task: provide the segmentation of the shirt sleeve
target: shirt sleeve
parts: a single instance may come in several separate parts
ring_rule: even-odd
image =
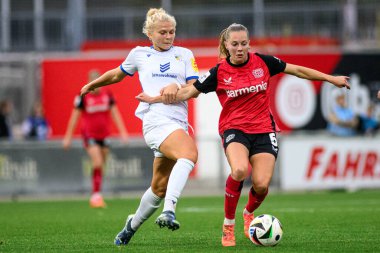
[[[192,51],[189,50],[188,52],[187,59],[185,62],[186,74],[186,81],[199,78],[199,71],[193,54]]]
[[[199,91],[203,93],[207,93],[211,92],[216,91],[217,87],[217,72],[219,65],[219,63],[217,66],[211,69],[206,73],[199,78],[194,84],[194,87]]]
[[[82,96],[78,95],[77,95],[74,100],[74,107],[77,109],[83,110],[84,108],[84,100],[83,102],[84,98]]]
[[[137,71],[136,60],[136,50],[134,49],[132,49],[130,53],[128,55],[124,61],[120,66],[120,68],[126,75],[133,76],[136,71]]]
[[[258,53],[255,54],[258,56],[264,61],[268,68],[270,73],[270,76],[273,76],[284,71],[286,67],[286,63],[280,59],[274,56],[260,54]]]

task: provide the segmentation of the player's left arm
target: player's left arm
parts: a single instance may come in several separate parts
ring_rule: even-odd
[[[348,82],[349,77],[345,76],[334,76],[327,74],[321,72],[314,69],[309,68],[297,65],[287,63],[285,68],[284,73],[289,74],[296,76],[300,78],[311,80],[317,80],[330,82],[330,83],[339,88],[341,88],[345,87],[350,90],[350,86]]]
[[[116,104],[113,104],[110,109],[112,118],[118,129],[120,134],[123,141],[123,142],[127,142],[128,140],[128,133],[123,120],[121,116],[120,112]]]

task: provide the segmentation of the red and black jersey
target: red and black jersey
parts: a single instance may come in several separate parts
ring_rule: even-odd
[[[85,138],[104,139],[110,134],[110,108],[116,103],[111,92],[107,91],[103,91],[101,88],[98,93],[91,92],[83,97],[78,95],[75,99],[74,106],[82,111],[81,128],[82,134]]]
[[[206,93],[215,91],[222,106],[222,110],[219,121],[219,132],[221,136],[226,129],[237,129],[249,134],[266,133],[279,131],[271,112],[269,104],[269,97],[268,90],[270,77],[284,71],[287,64],[276,57],[272,56],[255,53],[249,53],[247,62],[239,65],[235,65],[230,62],[228,58],[223,60],[203,76],[194,83],[195,88],[202,93]]]

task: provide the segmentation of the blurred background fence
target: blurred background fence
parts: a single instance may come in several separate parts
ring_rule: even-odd
[[[215,38],[223,28],[234,22],[245,24],[256,38],[265,37],[288,37],[297,36],[324,37],[333,39],[339,42],[343,47],[357,45],[374,48],[379,46],[380,26],[380,2],[375,0],[290,0],[285,2],[281,0],[212,0],[206,1],[196,0],[192,1],[178,0],[149,0],[143,1],[131,0],[127,1],[117,0],[16,0],[1,0],[1,10],[0,14],[1,24],[1,45],[0,50],[4,52],[27,51],[66,51],[79,50],[83,42],[89,40],[132,39],[143,38],[141,31],[146,12],[149,7],[157,7],[162,6],[176,17],[178,23],[177,38]]]

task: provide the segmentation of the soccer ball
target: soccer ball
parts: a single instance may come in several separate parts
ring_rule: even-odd
[[[253,219],[251,223],[248,230],[250,239],[254,244],[264,246],[274,246],[278,244],[282,238],[283,234],[282,226],[279,220],[275,216],[267,214],[263,214]]]

